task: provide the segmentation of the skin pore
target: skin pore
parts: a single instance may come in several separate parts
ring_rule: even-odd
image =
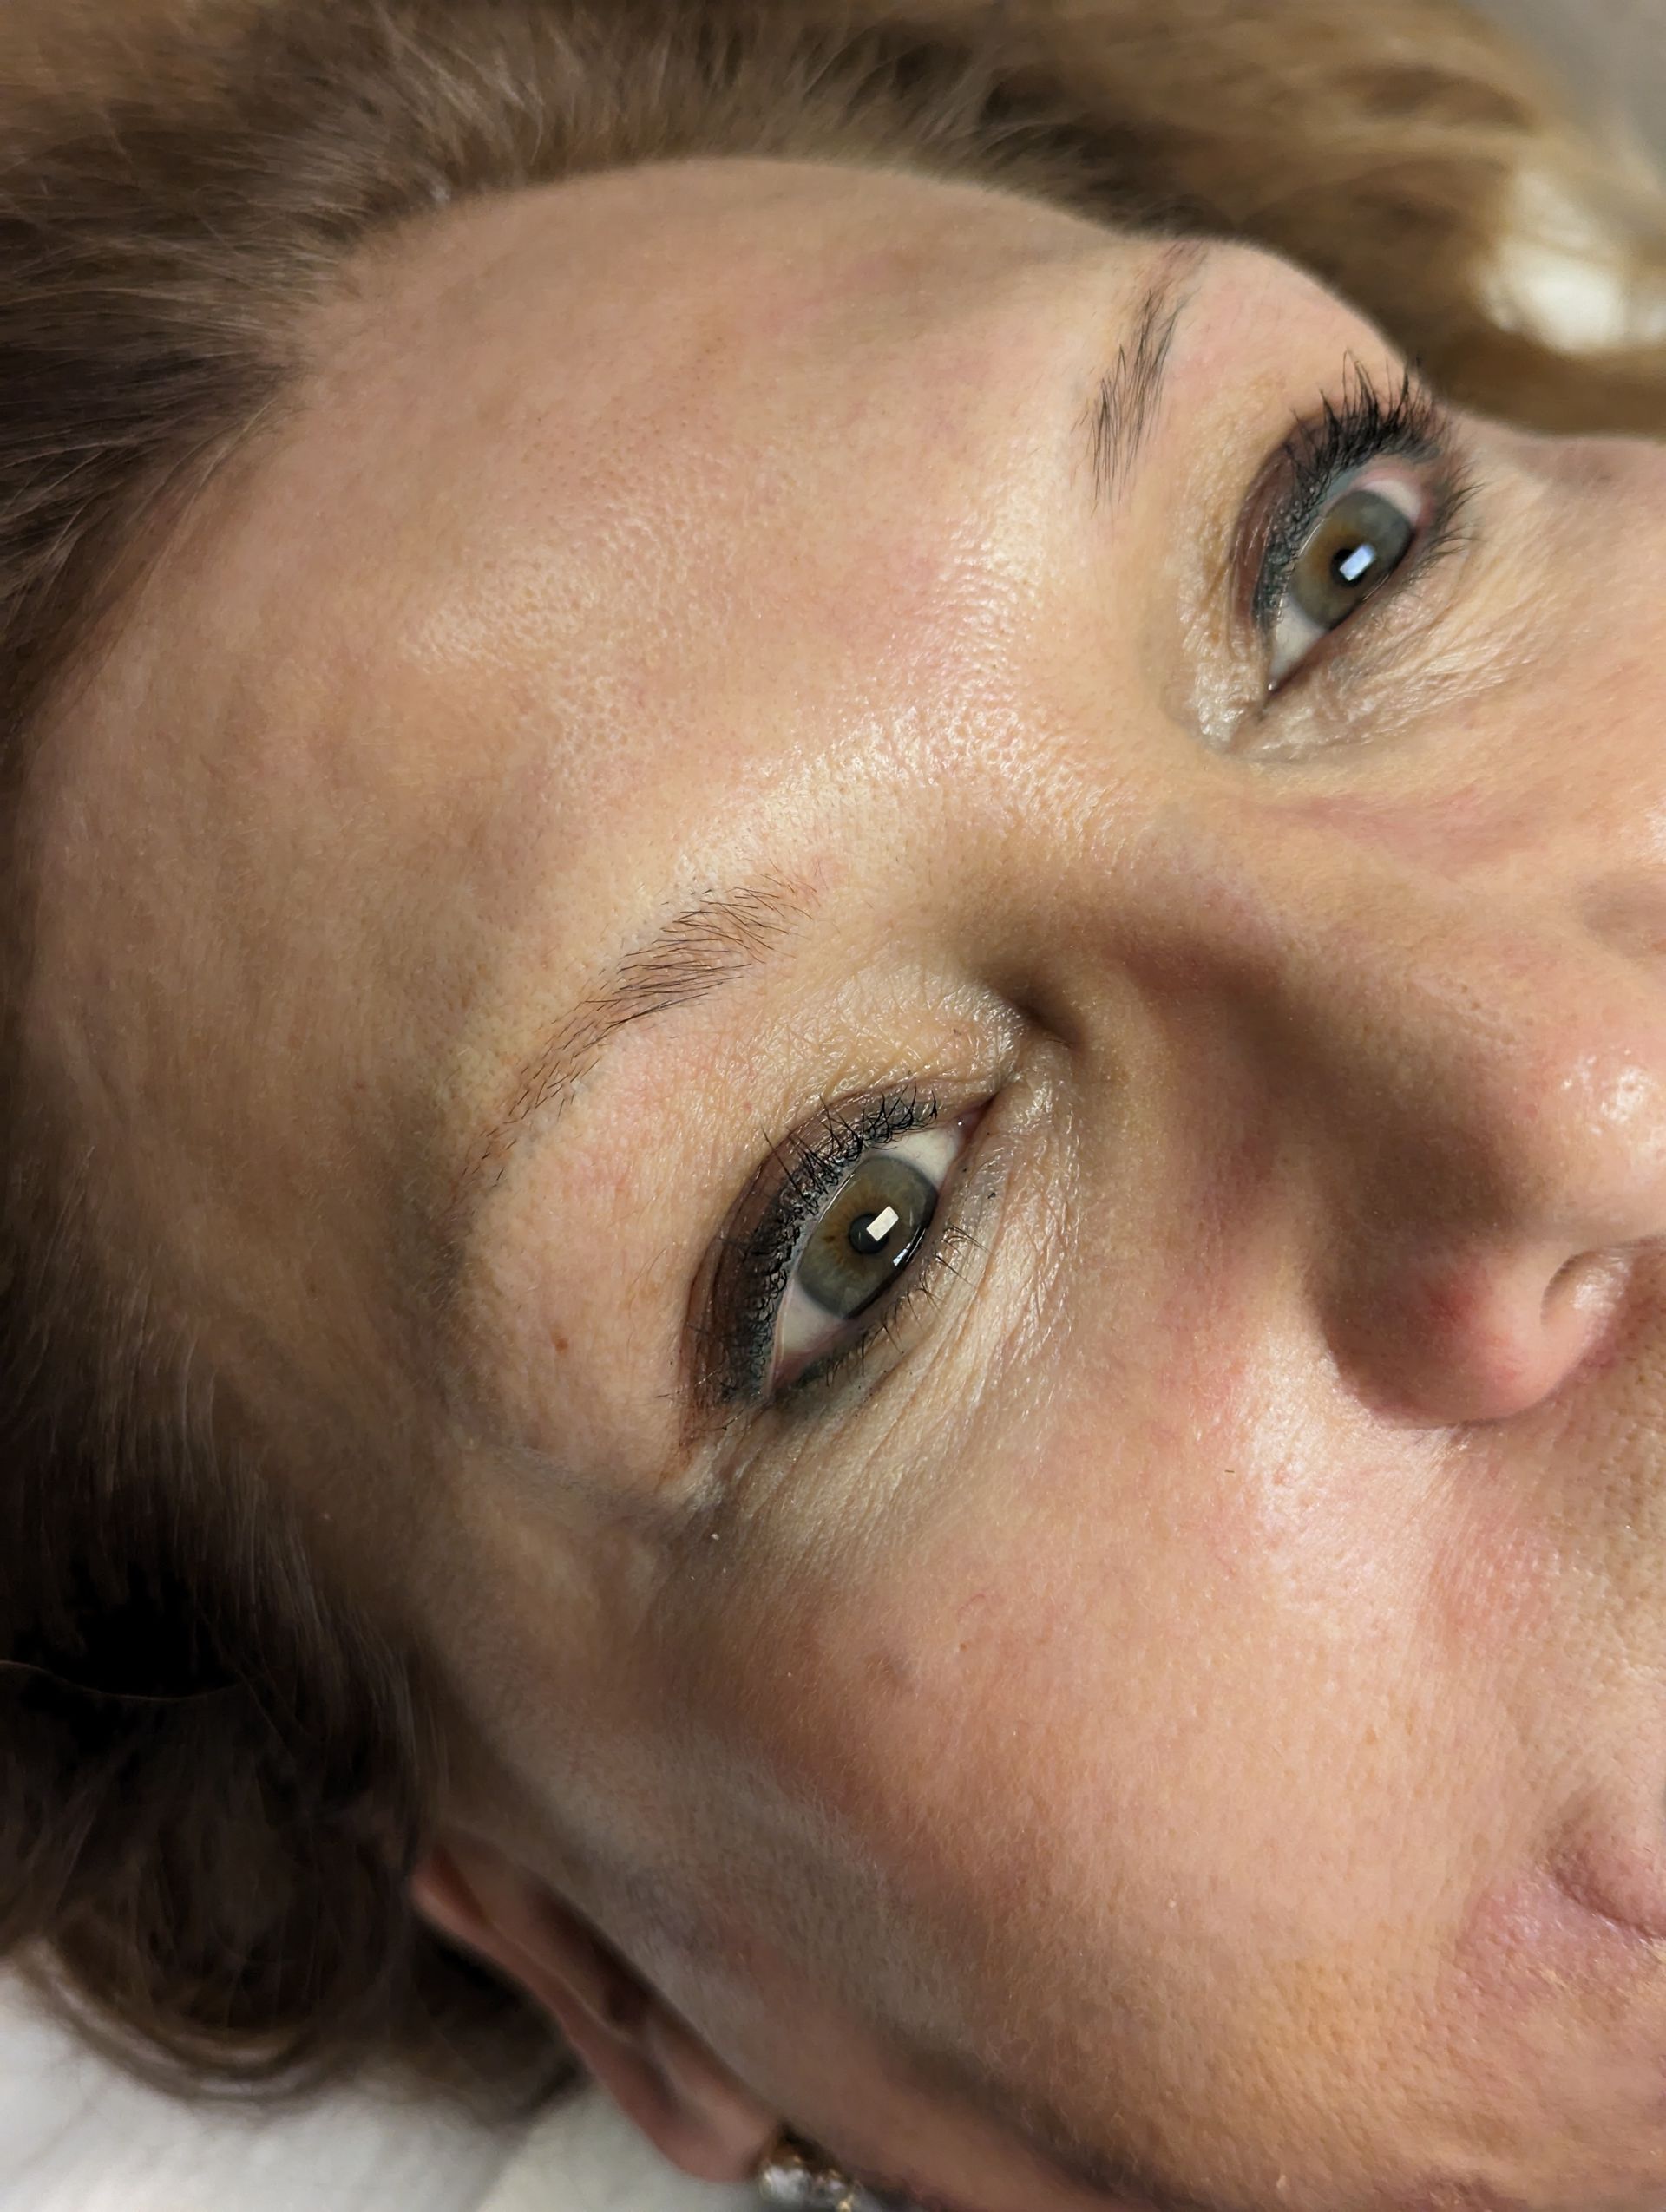
[[[37,803],[44,889],[33,1042],[112,1165],[109,1206],[201,1325],[204,1356],[269,1403],[324,1542],[421,1635],[446,1698],[455,1763],[446,1838],[416,1885],[422,1908],[548,2002],[625,2109],[691,2171],[738,2177],[785,2120],[863,2172],[961,2212],[1198,2204],[1308,2212],[1446,2207],[1650,2212],[1666,2189],[1666,902],[1663,451],[1406,423],[1359,467],[1421,533],[1401,567],[1272,695],[1262,598],[1302,423],[1400,393],[1404,367],[1368,324],[1295,271],[1241,247],[1186,252],[975,187],[831,166],[713,161],[610,174],[452,211],[378,252],[314,323],[311,383],[168,549],[50,747]],[[758,1404],[757,1251],[793,1181],[819,1189],[910,1127],[939,1130],[949,1164],[912,1296],[857,1365]]]

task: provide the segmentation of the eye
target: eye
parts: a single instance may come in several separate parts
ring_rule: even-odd
[[[1353,480],[1331,495],[1291,556],[1271,617],[1269,688],[1278,690],[1300,671],[1324,639],[1347,624],[1405,567],[1427,531],[1431,495],[1407,474],[1385,466]]]
[[[1476,533],[1461,523],[1478,487],[1474,466],[1457,416],[1411,369],[1403,370],[1398,389],[1382,388],[1362,364],[1350,358],[1339,395],[1322,396],[1318,413],[1301,422],[1272,455],[1254,484],[1240,520],[1238,575],[1256,635],[1267,697],[1276,696],[1301,676],[1328,640],[1394,586],[1397,597],[1442,558],[1473,542]]]
[[[849,1343],[856,1325],[892,1292],[915,1266],[936,1219],[944,1188],[969,1135],[962,1123],[936,1126],[892,1140],[859,1160],[811,1226],[789,1274],[776,1324],[771,1387],[783,1389]]]
[[[710,1407],[764,1407],[800,1390],[810,1392],[848,1364],[865,1361],[871,1344],[884,1337],[898,1347],[902,1317],[959,1272],[950,1256],[967,1242],[959,1170],[987,1105],[942,1116],[935,1097],[908,1085],[852,1105],[825,1105],[816,1121],[776,1145],[717,1239],[692,1300],[698,1394]]]

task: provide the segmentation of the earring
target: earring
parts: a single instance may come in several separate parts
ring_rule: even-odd
[[[760,2163],[755,2176],[763,2203],[781,2212],[910,2212],[904,2201],[869,2191],[789,2130],[784,2130]]]

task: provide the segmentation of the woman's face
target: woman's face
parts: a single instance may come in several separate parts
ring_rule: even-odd
[[[979,2212],[1180,2202],[1319,2212],[1437,2205],[1653,2212],[1666,2176],[1666,451],[1441,422],[1370,325],[1291,268],[1246,249],[1175,250],[976,187],[832,167],[721,161],[612,174],[455,211],[384,252],[312,327],[320,367],[301,404],[162,564],[52,756],[39,1036],[125,1165],[121,1204],[205,1321],[205,1349],[315,1423],[308,1506],[423,1634],[449,1702],[459,1765],[455,1823],[587,1916],[752,2094],[860,2164]]]

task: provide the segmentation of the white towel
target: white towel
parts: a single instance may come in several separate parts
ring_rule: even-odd
[[[758,2199],[753,2189],[711,2186],[689,2180],[665,2163],[603,2093],[591,2087],[540,2121],[478,2208],[478,2212],[758,2212]]]
[[[526,2136],[524,2130],[490,2130],[471,2124],[431,2100],[416,2104],[358,2092],[337,2092],[296,2109],[203,2107],[149,2091],[86,2052],[6,1976],[0,1978],[0,2212],[475,2212]],[[554,2176],[540,2212],[560,2212],[569,2204]]]
[[[291,2109],[204,2107],[147,2090],[87,2052],[10,1978],[0,1974],[0,2212],[757,2212],[755,2191],[693,2183],[665,2163],[598,2088],[582,2088],[529,2127],[489,2129],[472,2124],[441,2104],[341,2091]]]

